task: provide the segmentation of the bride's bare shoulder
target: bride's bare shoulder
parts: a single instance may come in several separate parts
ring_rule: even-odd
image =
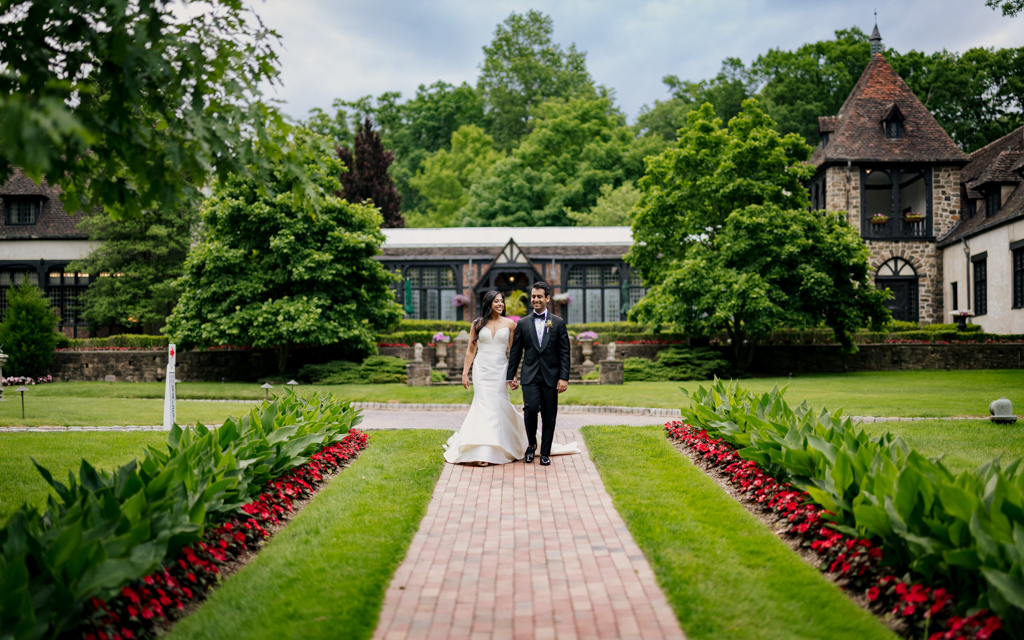
[[[510,329],[510,330],[514,330],[517,325],[517,323],[513,320],[506,318],[506,327]]]

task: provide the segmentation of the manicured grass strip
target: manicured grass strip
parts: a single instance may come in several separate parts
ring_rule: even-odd
[[[441,445],[451,434],[445,430],[410,430],[406,431],[372,431],[369,445],[352,466],[342,471],[304,510],[261,551],[254,561],[224,583],[196,613],[178,623],[171,637],[175,640],[206,638],[326,638],[370,638],[375,629],[388,583],[404,557],[422,518],[443,465]]]
[[[866,423],[859,425],[868,433],[879,435],[887,431],[900,436],[912,447],[926,457],[943,456],[943,463],[955,474],[964,471],[971,471],[1001,455],[1004,461],[1024,457],[1024,430],[1019,422],[1012,425],[999,425],[987,420],[924,420],[911,422]]]
[[[81,397],[67,396],[52,392],[61,390],[62,382],[50,385],[39,385],[31,388],[31,392],[26,392],[26,417],[22,420],[20,398],[14,397],[0,404],[0,426],[121,426],[134,425],[149,426],[163,424],[163,399],[121,399],[97,397]],[[177,418],[179,423],[194,425],[197,420],[207,424],[221,424],[227,415],[242,416],[247,414],[253,405],[191,402],[179,400],[177,404]],[[52,395],[30,394],[47,386],[55,387],[47,390]],[[12,395],[8,389],[4,396]]]
[[[705,474],[669,444],[661,427],[589,427],[582,429],[588,449],[617,508],[654,571],[687,636],[692,640],[821,638],[858,640],[896,637],[873,616],[857,607],[835,586],[804,561]]]
[[[42,506],[52,490],[31,462],[31,457],[51,471],[56,479],[66,483],[67,471],[71,470],[77,475],[83,457],[96,468],[110,471],[134,458],[141,458],[145,445],[161,446],[166,444],[168,435],[164,432],[111,432],[77,433],[60,432],[56,433],[0,433],[0,526],[24,503]]]
[[[805,398],[814,407],[845,408],[845,415],[942,417],[961,415],[988,415],[988,402],[1005,394],[1015,405],[1024,406],[1024,372],[1018,370],[957,371],[920,370],[796,376],[792,378],[755,378],[742,380],[744,387],[757,392],[769,391],[776,385],[790,387],[785,397],[797,403]],[[693,389],[701,382],[636,382],[618,386],[572,386],[558,398],[561,405],[606,405],[677,408],[687,402],[677,387]],[[351,401],[434,403],[470,403],[473,394],[459,386],[431,387],[409,387],[403,384],[366,385],[299,386],[298,391],[326,390]],[[71,397],[162,398],[164,391],[161,383],[72,382],[37,385],[26,395]],[[178,398],[213,398],[262,399],[265,392],[255,383],[184,382],[177,385]],[[10,402],[7,408],[0,407],[0,418],[18,415]],[[512,393],[513,404],[520,402],[521,393]]]

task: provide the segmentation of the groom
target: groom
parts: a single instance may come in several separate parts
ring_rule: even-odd
[[[521,359],[523,360],[522,379],[524,405],[524,419],[529,444],[524,457],[525,462],[532,464],[536,449],[537,416],[539,412],[543,422],[540,456],[540,465],[549,465],[557,412],[558,394],[567,390],[570,370],[570,344],[566,325],[562,319],[551,314],[547,309],[551,294],[550,285],[538,281],[531,290],[531,304],[534,311],[518,321],[515,331],[508,364],[507,378],[510,388],[515,389],[520,385],[515,378]]]

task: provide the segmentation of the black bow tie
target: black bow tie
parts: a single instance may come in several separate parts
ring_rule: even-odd
[[[546,312],[543,314],[541,314],[534,312],[533,315],[536,318],[541,319],[545,319],[546,317]]]

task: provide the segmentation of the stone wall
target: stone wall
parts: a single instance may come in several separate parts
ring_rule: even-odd
[[[757,347],[751,369],[755,374],[776,375],[919,369],[1024,369],[1024,344],[861,344],[857,354],[845,355],[835,345],[778,345]],[[55,378],[79,381],[102,381],[110,374],[118,381],[141,382],[161,382],[164,378],[166,356],[164,350],[133,350],[129,351],[60,351],[55,354],[49,371]],[[176,373],[178,381],[250,381],[277,374],[276,358],[272,352],[252,350],[186,351],[178,354]],[[322,349],[296,350],[289,368],[293,370],[305,364],[336,359],[341,355]],[[659,351],[672,345],[617,345],[616,358],[639,357],[654,359]],[[390,355],[412,360],[412,347],[380,348],[381,355]],[[579,345],[573,345],[571,379],[578,379],[582,355]],[[433,347],[424,347],[424,361],[437,366]],[[596,364],[608,354],[599,346],[591,359]],[[724,358],[732,358],[729,347],[718,347]],[[450,369],[456,381],[462,372]],[[449,363],[454,362],[449,351]]]
[[[883,263],[893,257],[903,258],[913,266],[918,276],[918,303],[919,321],[925,324],[942,323],[943,297],[941,253],[934,242],[898,240],[894,241],[865,240],[871,253],[870,264],[870,273],[872,278]]]

